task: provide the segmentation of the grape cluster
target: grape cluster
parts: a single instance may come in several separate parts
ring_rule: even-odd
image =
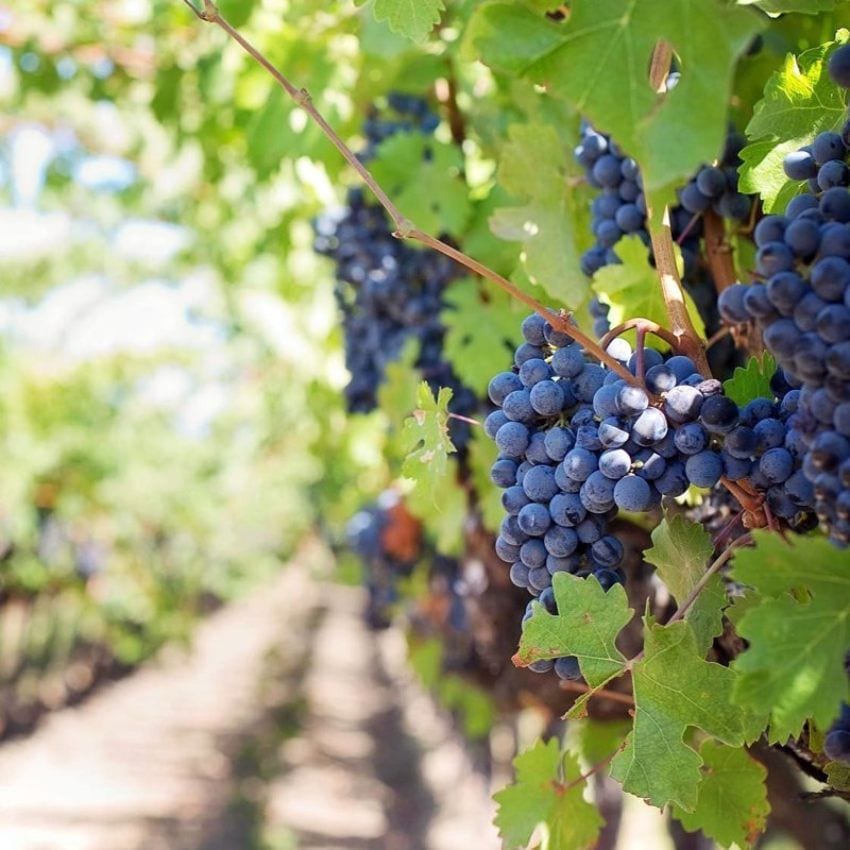
[[[580,142],[574,152],[577,161],[584,167],[587,183],[600,190],[591,205],[591,222],[595,243],[581,258],[581,270],[590,277],[600,268],[620,262],[614,248],[624,235],[637,235],[649,249],[650,241],[646,226],[646,204],[640,172],[635,160],[625,155],[612,139],[582,122]],[[697,173],[679,193],[679,205],[671,210],[671,232],[681,250],[685,273],[682,281],[695,303],[710,335],[721,326],[716,304],[716,289],[708,271],[698,262],[702,232],[702,214],[711,208],[724,219],[742,221],[748,217],[751,207],[750,198],[738,191],[739,153],[746,141],[739,133],[729,131],[719,164],[702,166]],[[735,354],[731,341],[722,340],[709,353],[712,367],[716,370],[731,367]],[[609,329],[608,308],[596,298],[589,304],[595,336],[602,337]]]
[[[788,420],[790,434],[804,452],[803,471],[813,490],[815,511],[836,545],[850,544],[850,225],[850,171],[846,163],[850,123],[842,134],[820,133],[811,145],[787,156],[785,164],[786,174],[794,179],[807,179],[810,191],[791,199],[783,215],[766,215],[755,229],[758,280],[746,286],[738,283],[722,292],[718,303],[723,318],[732,325],[754,321],[762,334],[765,346],[776,358],[788,383],[798,388],[795,414]]]
[[[387,628],[390,623],[389,615],[392,607],[398,600],[398,577],[410,575],[419,554],[417,540],[412,540],[413,546],[406,547],[401,551],[389,544],[388,533],[393,523],[393,513],[400,505],[397,494],[387,490],[374,504],[364,507],[352,516],[346,525],[346,537],[349,548],[358,555],[363,565],[363,583],[367,591],[366,622],[373,628]]]
[[[610,137],[595,130],[587,123],[582,122],[580,142],[574,152],[577,161],[584,167],[587,182],[600,191],[591,204],[592,227],[596,243],[581,258],[581,269],[588,277],[604,266],[620,262],[613,248],[624,235],[637,235],[649,248],[650,240],[646,225],[646,203],[641,175],[636,161],[624,154]],[[746,142],[740,134],[732,132],[728,135],[721,160],[716,166],[704,165],[692,180],[678,193],[680,205],[671,211],[671,225],[674,237],[681,247],[687,277],[695,268],[702,228],[699,216],[711,208],[724,218],[740,221],[746,219],[750,211],[750,198],[738,191],[738,154]]]
[[[500,451],[491,471],[491,480],[503,490],[502,503],[506,512],[495,546],[498,557],[510,564],[510,579],[555,612],[552,576],[561,570],[584,577],[594,575],[605,589],[625,579],[620,568],[625,548],[608,527],[617,511],[648,512],[659,506],[663,496],[681,496],[691,485],[711,489],[724,477],[764,489],[776,514],[793,521],[801,512],[796,486],[806,490],[806,480],[799,481],[799,452],[785,444],[784,410],[791,415],[798,393],[786,392],[781,402],[758,398],[742,410],[723,393],[720,381],[702,378],[691,359],[678,355],[667,358],[649,348],[639,357],[624,339],[613,340],[607,352],[634,376],[641,366],[645,371],[643,384],[627,382],[618,372],[592,362],[578,343],[535,313],[522,322],[524,343],[516,350],[513,369],[496,375],[489,384],[489,397],[498,408],[486,418],[485,429]],[[560,676],[571,679],[577,670],[573,659],[536,663],[532,669],[545,670],[554,666]]]
[[[459,267],[439,252],[416,249],[393,236],[393,227],[382,207],[366,198],[361,189],[350,189],[344,211],[321,215],[315,223],[315,252],[333,259],[336,265],[336,298],[343,316],[346,365],[352,377],[344,392],[349,412],[366,413],[376,409],[378,389],[389,365],[399,357],[408,339],[417,339],[420,351],[415,364],[434,391],[443,386],[453,389],[450,411],[466,416],[476,413],[478,402],[473,392],[462,385],[443,356],[444,327],[439,318],[444,305],[443,289],[460,276]],[[366,123],[369,142],[363,158],[373,155],[375,145],[400,129],[432,129],[436,126],[424,101],[405,95],[389,95],[396,111],[411,110],[419,122],[381,122],[375,118]],[[469,426],[460,420],[451,420],[451,434],[460,449],[469,439]]]

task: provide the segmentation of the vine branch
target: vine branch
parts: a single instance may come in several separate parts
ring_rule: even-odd
[[[679,341],[673,334],[653,321],[643,318],[635,318],[626,321],[608,331],[600,340],[600,346],[607,349],[611,342],[625,332],[633,328],[644,333],[651,333],[668,343],[675,351],[678,351]]]
[[[499,274],[478,261],[418,228],[402,214],[365,166],[325,119],[315,106],[308,91],[293,84],[274,64],[223,17],[212,0],[202,0],[203,5],[201,9],[190,0],[181,0],[198,19],[213,24],[221,29],[270,74],[296,104],[303,108],[372,192],[393,221],[396,237],[417,241],[437,251],[498,286],[508,294],[545,318],[555,329],[568,335],[582,346],[587,352],[630,384],[639,385],[638,380],[596,342],[573,324],[569,313],[551,310]]]

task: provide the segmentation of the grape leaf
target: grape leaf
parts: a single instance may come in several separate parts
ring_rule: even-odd
[[[808,139],[791,139],[777,144],[774,140],[756,142],[746,146],[740,153],[743,163],[739,170],[739,191],[750,194],[760,194],[766,212],[782,212],[793,197],[800,193],[806,185],[805,181],[789,181],[784,172],[782,164],[787,154],[797,150],[806,143]]]
[[[623,783],[624,790],[646,799],[658,808],[672,802],[692,812],[697,804],[701,757],[682,739],[688,727],[696,727],[732,746],[741,746],[746,738],[745,717],[740,708],[731,704],[731,695],[735,674],[729,668],[703,660],[691,625],[681,620],[662,628],[648,615],[645,619],[645,655],[633,668],[635,707],[634,727],[627,739],[625,747],[612,761],[611,775]]]
[[[593,289],[611,309],[608,317],[613,327],[631,318],[640,317],[655,322],[663,327],[667,324],[668,318],[657,271],[650,265],[646,247],[637,236],[626,236],[618,242],[616,252],[622,263],[602,267],[593,275]],[[702,337],[705,333],[704,324],[690,295],[685,293],[686,306],[697,333]],[[660,349],[666,348],[666,342],[650,336],[651,345]]]
[[[469,444],[469,464],[478,499],[478,505],[484,526],[496,533],[504,515],[504,511],[501,501],[501,491],[493,485],[489,474],[490,470],[498,455],[498,449],[493,441],[484,433],[483,428],[476,428]]]
[[[834,49],[847,41],[848,31],[840,30],[836,40],[806,51],[798,56],[788,55],[781,69],[775,72],[766,83],[763,98],[755,105],[752,117],[746,129],[747,137],[752,143],[741,151],[740,185],[743,192],[759,191],[770,210],[781,209],[780,198],[784,204],[804,184],[799,181],[789,181],[781,167],[785,155],[807,143],[819,132],[841,128],[845,119],[846,93],[832,82],[825,69],[829,56]]]
[[[415,482],[417,488],[426,491],[435,501],[448,469],[448,456],[456,451],[448,432],[448,405],[452,395],[452,389],[440,388],[438,395],[434,397],[425,381],[419,384],[416,397],[417,407],[405,421],[402,430],[402,438],[407,451],[407,456],[402,467],[402,474]]]
[[[492,287],[483,292],[477,281],[468,278],[453,283],[445,292],[446,307],[440,316],[445,328],[444,351],[461,381],[480,396],[486,396],[488,383],[495,369],[509,368],[514,348],[522,342],[520,324],[527,310],[520,310],[516,301],[507,294]]]
[[[518,755],[514,761],[516,782],[493,795],[498,807],[495,820],[506,850],[514,850],[528,845],[536,829],[541,826],[546,830],[548,840],[543,843],[547,850],[587,850],[595,846],[603,821],[595,806],[584,800],[585,781],[577,781],[581,773],[577,759],[569,753],[561,753],[557,739],[551,739],[547,742],[538,741],[534,746]]]
[[[700,524],[691,521],[680,515],[665,518],[653,531],[651,537],[653,546],[644,553],[644,560],[655,565],[658,574],[670,590],[679,605],[687,599],[705,573],[714,549],[710,535]],[[726,595],[722,579],[715,574],[709,580],[686,615],[686,619],[693,628],[698,647],[703,654],[710,648],[714,637],[722,631],[722,610],[726,603]]]
[[[424,486],[416,486],[406,495],[406,504],[412,514],[421,521],[433,539],[436,549],[443,554],[453,556],[461,555],[463,547],[463,528],[468,506],[466,492],[458,482],[457,460],[449,458],[444,476],[439,482],[439,487],[436,491]]]
[[[617,750],[631,728],[631,721],[614,719],[606,720],[599,720],[589,717],[584,719],[571,722],[568,726],[571,743],[574,741],[583,760],[591,766],[607,759]]]
[[[727,109],[735,63],[763,24],[753,12],[714,0],[670,0],[664,3],[638,3],[633,0],[574,0],[567,21],[557,23],[513,3],[493,2],[479,8],[472,41],[484,62],[511,74],[523,74],[565,99],[600,130],[609,134],[641,164],[645,190],[653,199],[658,210],[673,194],[673,186],[683,184],[700,163],[714,160],[720,152],[727,130]],[[662,98],[649,87],[647,76],[651,55],[659,38],[671,43],[685,70],[677,87]]]
[[[550,615],[541,604],[534,602],[534,614],[524,625],[519,649],[513,659],[516,666],[526,666],[536,660],[557,658],[563,656],[576,656],[585,680],[593,687],[599,686],[622,670],[626,660],[615,644],[616,637],[632,617],[633,611],[628,607],[627,596],[621,585],[616,584],[606,593],[595,577],[581,578],[560,571],[553,576],[553,588],[559,615]]]
[[[234,27],[240,27],[248,21],[256,4],[256,0],[218,0],[217,4],[220,12],[225,19]]]
[[[544,288],[549,295],[569,306],[576,306],[587,298],[588,284],[584,276],[578,273],[579,251],[576,240],[577,194],[567,181],[567,164],[572,157],[552,126],[534,123],[525,125],[512,125],[509,129],[509,141],[503,148],[498,171],[499,185],[511,195],[523,201],[521,206],[507,206],[496,209],[490,219],[491,231],[500,238],[522,243],[521,266],[528,279]]]
[[[696,807],[693,812],[687,812],[675,805],[673,815],[689,833],[699,830],[726,847],[735,844],[742,848],[752,847],[764,830],[770,806],[767,800],[766,769],[742,748],[729,747],[709,739],[701,745],[700,752],[703,762],[701,770],[703,777],[698,787]]]
[[[416,132],[398,132],[382,143],[375,158],[368,163],[370,170],[377,181],[393,200],[404,215],[418,227],[428,232],[458,235],[462,232],[472,212],[466,184],[462,178],[463,156],[457,147]]]
[[[769,382],[776,369],[775,359],[766,351],[761,358],[755,357],[750,357],[745,367],[736,367],[731,378],[724,382],[724,391],[726,395],[741,407],[756,398],[773,398],[774,394]]]
[[[392,32],[403,35],[415,41],[423,41],[428,35],[436,24],[440,22],[441,14],[445,9],[444,3],[440,0],[374,0],[373,12],[376,19],[381,22],[386,22]]]
[[[797,736],[806,720],[812,718],[824,729],[833,719],[840,701],[847,698],[847,679],[844,670],[844,657],[850,646],[850,557],[839,552],[823,538],[796,538],[793,546],[768,532],[752,532],[757,544],[755,548],[740,550],[735,558],[731,574],[735,580],[754,588],[761,598],[759,604],[751,606],[738,622],[737,631],[750,644],[732,665],[737,675],[735,699],[741,705],[770,715],[770,742],[783,742],[790,736]]]
[[[828,784],[832,787],[846,792],[850,792],[850,765],[839,762],[827,762],[825,769]]]
[[[738,6],[755,5],[766,13],[774,16],[785,13],[795,12],[805,14],[816,14],[834,9],[839,2],[846,2],[846,0],[737,0]]]

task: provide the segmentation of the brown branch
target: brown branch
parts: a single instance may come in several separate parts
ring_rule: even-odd
[[[438,101],[444,106],[453,142],[460,147],[466,139],[465,119],[457,103],[457,82],[453,66],[449,62],[449,68],[445,78],[438,80],[435,88]]]
[[[650,224],[649,228],[656,268],[659,275],[664,301],[670,321],[672,335],[678,340],[678,348],[692,359],[700,373],[707,377],[712,377],[706,358],[704,346],[693,325],[687,309],[682,285],[676,264],[669,218],[669,210],[665,208],[659,225]],[[651,210],[648,222],[652,221]]]
[[[607,689],[602,687],[594,691],[588,684],[580,682],[565,680],[560,682],[561,689],[570,692],[582,694],[590,693],[592,698],[608,699],[610,701],[619,703],[633,707],[635,704],[634,699],[631,695]]]
[[[315,106],[308,91],[297,87],[257,49],[223,18],[212,0],[203,0],[203,8],[199,9],[189,0],[181,0],[198,18],[219,27],[269,73],[295,103],[304,109],[372,192],[393,221],[397,238],[413,239],[443,254],[473,272],[490,281],[549,321],[555,329],[568,335],[583,346],[586,352],[605,365],[629,383],[637,385],[637,379],[626,369],[598,345],[593,339],[582,332],[572,323],[569,315],[551,310],[485,265],[419,229],[401,213],[364,165],[327,122]]]
[[[703,217],[705,246],[708,265],[718,294],[738,281],[734,267],[732,253],[727,240],[723,220],[712,208],[705,212]]]
[[[565,784],[557,784],[558,793],[565,793],[580,785],[609,764],[613,760],[616,755],[624,749],[626,745],[625,739],[620,746],[603,759],[592,766],[589,770],[570,782]]]
[[[622,323],[614,328],[610,329],[600,340],[600,345],[605,351],[612,341],[627,331],[634,328],[645,333],[651,333],[668,343],[675,351],[678,351],[679,341],[674,335],[653,321],[643,318],[634,318]]]
[[[655,92],[661,94],[666,93],[666,81],[669,74],[673,53],[672,45],[668,42],[663,40],[659,40],[654,47],[650,63],[649,79],[650,85]]]

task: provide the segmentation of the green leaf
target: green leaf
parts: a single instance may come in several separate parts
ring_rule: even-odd
[[[446,307],[440,316],[446,328],[444,351],[461,381],[481,397],[486,396],[489,381],[496,368],[510,368],[513,351],[523,341],[520,329],[522,318],[528,313],[507,294],[494,288],[482,290],[478,282],[470,278],[452,283],[445,293]]]
[[[776,360],[766,351],[761,357],[750,357],[745,367],[736,367],[731,378],[724,382],[724,392],[732,400],[741,407],[756,398],[773,398],[774,394],[769,383],[776,370]]]
[[[739,190],[745,193],[761,195],[766,212],[783,212],[789,201],[805,187],[805,181],[792,181],[786,177],[782,165],[786,155],[801,148],[809,140],[803,139],[793,139],[778,143],[772,140],[755,142],[746,146],[740,153],[743,163],[739,170]]]
[[[466,184],[462,177],[463,156],[456,146],[436,140],[421,133],[401,132],[395,134],[380,145],[377,156],[369,163],[370,170],[377,181],[393,200],[404,215],[418,227],[428,232],[458,235],[462,232],[472,212]]]
[[[256,4],[256,0],[218,0],[217,5],[222,16],[234,27],[239,27],[245,24],[249,19]]]
[[[576,307],[587,298],[589,286],[586,279],[579,271],[579,252],[576,222],[579,202],[577,194],[567,179],[567,168],[572,156],[551,125],[535,123],[524,125],[512,125],[509,129],[509,141],[503,149],[498,172],[499,183],[509,194],[523,200],[522,205],[499,207],[490,218],[491,231],[500,238],[522,243],[521,269],[530,281],[543,287],[550,296],[569,306]]]
[[[448,432],[448,405],[453,393],[450,388],[441,388],[435,399],[428,385],[424,380],[419,384],[416,397],[417,406],[403,424],[402,437],[408,453],[402,468],[402,474],[415,482],[416,488],[428,493],[435,501],[448,469],[448,455],[456,451]]]
[[[772,75],[766,84],[763,97],[756,105],[746,131],[751,143],[741,153],[740,184],[742,192],[760,192],[768,211],[781,211],[803,184],[798,181],[789,181],[782,168],[783,157],[809,142],[819,132],[841,128],[845,119],[846,93],[832,82],[825,69],[829,56],[835,48],[846,42],[848,35],[847,30],[840,30],[836,41],[805,51],[797,57],[788,54],[781,69]]]
[[[749,756],[744,749],[729,747],[707,739],[700,748],[703,764],[701,770],[703,778],[699,785],[696,806],[693,812],[687,812],[675,805],[672,814],[689,833],[699,830],[726,847],[736,843],[740,848],[752,847],[764,830],[770,808],[765,781],[767,772],[763,765]]]
[[[373,12],[376,19],[381,22],[386,22],[391,31],[416,41],[423,41],[428,35],[436,24],[440,22],[441,12],[445,10],[445,6],[442,0],[374,0]]]
[[[600,130],[609,134],[641,164],[645,189],[658,209],[672,196],[674,186],[684,183],[700,163],[714,160],[720,153],[727,130],[727,111],[736,60],[763,25],[755,13],[717,0],[670,0],[661,4],[631,0],[574,0],[567,21],[557,23],[515,3],[497,2],[484,5],[478,13],[473,40],[484,62],[510,74],[523,74],[565,99]],[[648,85],[647,74],[653,49],[660,38],[671,43],[684,70],[678,86],[662,98]]]
[[[737,633],[750,644],[733,664],[737,677],[734,697],[739,704],[770,716],[770,741],[781,742],[799,734],[805,721],[811,717],[823,729],[833,720],[840,702],[848,697],[847,680],[844,670],[844,657],[850,646],[850,556],[838,551],[824,538],[795,538],[792,546],[768,532],[752,532],[757,544],[755,548],[740,550],[735,558],[731,575],[737,581],[753,587],[760,597],[759,604],[751,606],[738,622]]]
[[[657,270],[650,265],[647,249],[637,236],[627,236],[618,242],[616,252],[622,263],[606,266],[596,272],[593,277],[593,289],[611,308],[609,317],[612,327],[635,317],[645,318],[664,327],[669,323]],[[704,324],[690,295],[685,293],[686,306],[698,335],[705,336]],[[666,348],[665,342],[654,337],[650,337],[652,347]]]
[[[737,0],[738,6],[755,5],[763,11],[771,15],[795,12],[805,14],[817,14],[824,11],[831,11],[840,3],[848,2],[846,0]]]
[[[415,486],[407,496],[406,504],[412,514],[420,520],[434,542],[436,550],[445,555],[454,556],[460,555],[463,549],[463,538],[464,523],[467,512],[467,494],[458,481],[457,461],[451,457],[448,462],[445,475],[439,482],[438,490],[434,491],[425,486]]]
[[[827,763],[825,770],[828,784],[832,787],[846,792],[850,792],[850,765],[835,761]]]
[[[631,722],[627,720],[600,720],[588,717],[588,718],[571,722],[568,729],[577,730],[577,746],[582,759],[590,765],[596,764],[610,757],[619,747],[631,728]]]
[[[656,566],[657,573],[670,590],[679,605],[687,599],[705,573],[714,549],[709,533],[699,524],[691,521],[680,515],[666,518],[653,531],[651,537],[653,546],[644,553],[644,559]],[[714,637],[722,631],[722,611],[726,603],[726,595],[722,579],[715,574],[708,582],[686,615],[686,619],[693,627],[698,647],[703,654],[710,648]]]
[[[506,850],[514,850],[528,845],[538,826],[544,831],[543,846],[547,850],[588,850],[595,846],[603,821],[596,808],[584,799],[585,781],[578,782],[580,771],[577,759],[569,753],[561,753],[557,740],[552,739],[547,742],[539,741],[531,748],[518,755],[514,761],[516,782],[493,795],[498,807],[495,820]]]
[[[550,615],[540,603],[534,602],[534,614],[524,625],[519,649],[513,660],[521,667],[540,659],[551,659],[563,656],[576,656],[585,680],[593,687],[599,686],[622,670],[626,660],[615,644],[616,636],[631,619],[633,612],[628,606],[626,594],[621,585],[616,584],[606,593],[595,577],[581,578],[560,571],[553,578],[553,587],[559,615]]]
[[[623,783],[624,790],[644,798],[659,808],[672,802],[692,812],[697,804],[701,758],[683,739],[687,728],[696,727],[732,746],[742,746],[746,736],[744,713],[730,702],[735,675],[729,668],[704,660],[690,624],[681,620],[662,628],[647,615],[645,619],[645,655],[633,668],[635,707],[634,727],[627,740],[625,748],[612,761],[611,775]]]
[[[496,534],[504,515],[504,509],[501,502],[501,492],[498,488],[494,487],[490,478],[490,469],[498,456],[498,449],[493,441],[486,434],[482,428],[476,428],[469,444],[469,463],[475,490],[478,495],[478,507],[481,513],[483,525]]]

